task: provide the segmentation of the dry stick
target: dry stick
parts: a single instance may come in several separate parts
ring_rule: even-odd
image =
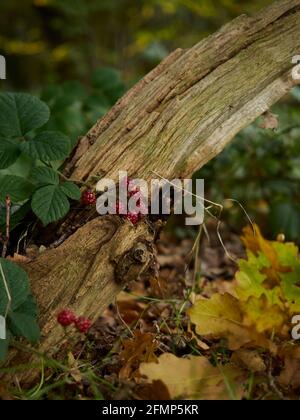
[[[6,198],[5,202],[6,206],[6,235],[5,240],[3,244],[2,254],[2,258],[5,258],[6,256],[8,246],[9,242],[10,234],[10,214],[11,204],[11,200],[9,195],[7,195]]]

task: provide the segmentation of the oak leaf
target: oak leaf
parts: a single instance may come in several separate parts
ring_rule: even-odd
[[[238,299],[230,294],[226,293],[223,295],[219,294],[215,294],[209,299],[201,299],[197,301],[193,307],[188,311],[192,322],[196,325],[196,330],[197,334],[205,336],[211,335],[217,337],[223,337],[228,339],[229,348],[233,350],[239,348],[243,345],[252,341],[251,335],[247,328],[243,324],[243,316]]]
[[[206,357],[192,356],[188,358],[179,358],[172,354],[168,353],[164,353],[159,358],[157,363],[143,363],[140,367],[140,373],[145,376],[151,381],[155,381],[160,380],[165,384],[172,399],[180,399],[217,400],[240,399],[243,395],[243,387],[244,375],[242,371],[236,367],[229,364],[225,366],[213,366]]]
[[[155,355],[155,351],[158,345],[155,339],[155,335],[151,333],[143,333],[137,329],[134,333],[133,338],[128,339],[123,342],[123,349],[120,354],[120,358],[123,363],[123,365],[119,373],[119,379],[127,379],[131,377],[136,373],[141,362],[156,362],[157,360]]]

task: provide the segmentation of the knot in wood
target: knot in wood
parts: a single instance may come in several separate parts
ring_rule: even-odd
[[[139,243],[133,248],[132,253],[133,256],[137,262],[144,263],[148,260],[149,256],[149,251],[144,243]]]
[[[153,262],[155,259],[155,255],[154,251],[153,246],[150,242],[140,240],[128,251],[124,254],[122,256],[117,263],[115,270],[115,279],[117,283],[123,284],[132,281],[138,280],[141,274],[145,273],[153,266]]]

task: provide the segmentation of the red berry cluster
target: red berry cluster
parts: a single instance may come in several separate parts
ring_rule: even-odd
[[[70,310],[69,309],[65,309],[61,311],[60,311],[57,316],[57,320],[60,325],[64,327],[75,325],[75,326],[79,332],[86,334],[90,329],[92,324],[91,320],[82,316],[81,316],[77,318],[75,314]]]
[[[140,210],[137,212],[129,212],[126,214],[124,214],[124,210],[125,208],[124,204],[118,201],[116,204],[116,213],[119,214],[129,221],[134,225],[135,225],[139,222],[138,221],[142,219],[144,211],[143,210],[143,204],[141,198],[141,192],[139,188],[140,187],[135,186],[133,181],[129,179],[124,179],[123,181],[127,187],[128,191],[128,196],[129,198],[137,194],[139,194],[139,198],[137,201],[137,206]]]
[[[83,205],[87,206],[95,204],[97,199],[96,195],[92,190],[88,190],[84,192],[83,192],[81,197],[81,201]]]
[[[76,320],[76,326],[77,328],[80,332],[85,334],[90,330],[91,326],[91,320],[82,316]]]
[[[76,322],[76,317],[72,311],[68,309],[64,309],[58,313],[57,318],[58,323],[64,327],[70,326],[71,325]]]

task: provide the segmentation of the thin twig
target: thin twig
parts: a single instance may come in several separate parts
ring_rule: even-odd
[[[117,313],[117,315],[121,322],[126,328],[128,330],[132,337],[134,337],[134,333],[133,332],[129,326],[124,320],[119,310],[118,303],[117,304],[117,300],[115,297],[115,305]]]
[[[275,380],[272,374],[272,359],[271,357],[268,370],[268,374],[269,384],[271,388],[275,393],[281,400],[286,400],[286,399],[281,391],[280,391],[275,382]]]

